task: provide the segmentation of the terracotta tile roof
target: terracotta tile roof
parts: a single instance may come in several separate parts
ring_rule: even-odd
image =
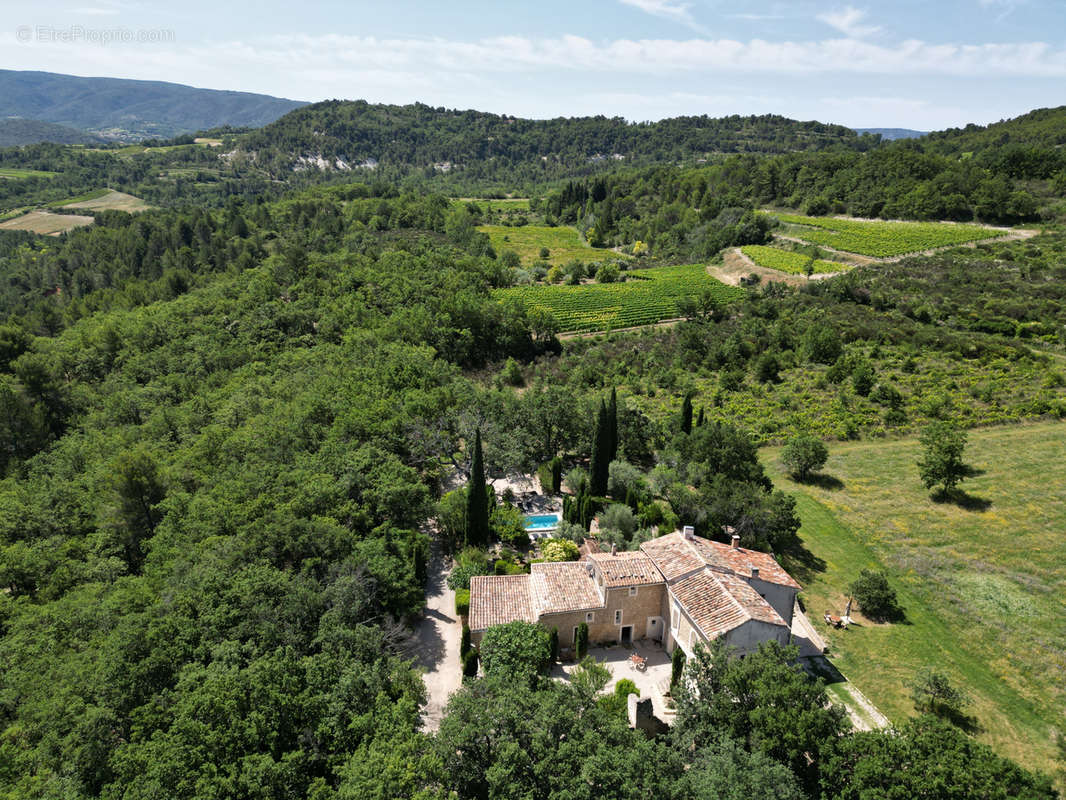
[[[533,612],[537,615],[600,608],[604,605],[594,581],[588,574],[588,565],[580,562],[544,562],[531,565],[530,584],[530,592]]]
[[[759,579],[770,583],[788,586],[797,589],[802,587],[782,568],[771,554],[756,550],[741,548],[734,548],[729,544],[725,544],[700,537],[696,537],[691,543],[705,562],[710,566],[729,570],[743,577],[751,577],[753,566],[759,570]],[[671,534],[679,536],[683,538],[683,534]]]
[[[782,568],[771,554],[760,551],[743,548],[737,548],[697,536],[691,540],[685,539],[682,533],[676,532],[653,539],[641,545],[642,550],[650,556],[669,581],[673,580],[704,565],[731,572],[743,577],[751,577],[753,566],[759,570],[759,579],[766,582],[800,589],[799,584]]]
[[[704,562],[681,534],[675,533],[653,539],[641,544],[641,550],[652,559],[667,581],[672,581],[703,567]]]
[[[672,594],[676,597],[699,628],[709,639],[714,639],[754,619],[771,624],[785,626],[785,623],[769,604],[742,579],[732,575],[705,569],[679,581],[670,587]]]
[[[724,588],[743,609],[747,615],[754,619],[771,624],[787,626],[787,624],[774,608],[743,578],[732,574],[715,572],[714,577],[722,584]]]
[[[480,631],[494,625],[503,624],[517,620],[535,622],[536,618],[531,605],[530,586],[530,575],[523,575],[501,576],[473,576],[470,582],[470,603],[469,626],[472,631]]]
[[[595,563],[603,574],[605,586],[612,587],[664,583],[664,578],[652,559],[642,552],[623,551],[613,555],[609,553],[592,553],[587,558]]]

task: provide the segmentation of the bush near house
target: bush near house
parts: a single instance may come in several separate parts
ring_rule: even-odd
[[[469,616],[470,594],[469,589],[457,589],[455,592],[455,609],[457,616],[465,617]]]
[[[615,694],[623,699],[628,697],[629,694],[635,694],[639,697],[641,693],[634,682],[627,678],[623,678],[616,683],[615,690]]]

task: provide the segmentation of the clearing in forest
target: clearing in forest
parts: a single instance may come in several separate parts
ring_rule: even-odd
[[[603,331],[651,324],[679,316],[678,301],[684,298],[698,296],[707,290],[724,302],[731,302],[743,296],[743,290],[726,285],[709,275],[703,265],[685,265],[624,272],[625,282],[601,284],[595,283],[576,285],[532,285],[499,290],[498,296],[518,298],[528,307],[548,310],[558,322],[560,332]]]
[[[935,502],[919,480],[916,464],[921,448],[916,439],[832,444],[822,478],[802,485],[785,476],[778,447],[763,450],[763,460],[776,486],[796,497],[805,556],[785,555],[782,561],[804,586],[800,597],[812,621],[828,642],[833,662],[895,723],[914,713],[909,687],[920,668],[931,666],[941,670],[973,699],[964,711],[974,718],[976,736],[1012,759],[1048,773],[1054,769],[1053,729],[1066,726],[1062,710],[1066,704],[1066,617],[1063,613],[1063,588],[1066,584],[1066,456],[1066,425],[1058,422],[970,431],[964,458],[975,473],[962,484],[965,493],[952,502]],[[856,613],[857,623],[846,630],[828,629],[818,621],[826,610],[842,615],[851,583],[863,568],[886,571],[906,617],[895,623],[875,623]]]
[[[529,211],[530,207],[530,202],[529,198],[458,198],[453,201],[458,204],[465,205],[469,203],[473,203],[484,209],[497,212],[516,211]]]
[[[769,246],[757,245],[748,245],[741,248],[741,252],[759,266],[792,274],[802,275],[806,273],[807,264],[810,259],[802,253]],[[842,262],[816,259],[813,262],[813,274],[829,274],[844,271],[853,266]]]
[[[62,208],[73,208],[93,210],[115,210],[133,213],[150,209],[151,207],[141,199],[130,194],[108,189],[102,189],[93,191],[79,197],[63,201],[55,205]]]
[[[59,173],[53,172],[28,169],[10,168],[0,168],[0,178],[5,179],[21,179],[33,177],[49,178],[54,177]]]
[[[91,216],[60,214],[56,214],[41,210],[33,210],[27,213],[0,223],[0,229],[9,230],[24,230],[46,235],[57,235],[76,228],[92,224],[95,219]]]
[[[879,258],[889,258],[943,247],[959,245],[1008,235],[1011,231],[969,224],[904,222],[900,221],[871,221],[830,217],[813,217],[775,213],[771,215],[788,226],[787,234],[811,243],[826,246],[836,250]]]
[[[519,255],[522,265],[527,266],[541,260],[559,266],[576,259],[584,262],[611,259],[625,259],[629,257],[608,249],[593,248],[583,241],[575,228],[567,226],[552,227],[527,225],[517,226],[482,225],[477,228],[489,236],[493,249],[499,254],[507,250],[513,250]],[[541,248],[547,248],[549,255],[545,258],[540,257]]]

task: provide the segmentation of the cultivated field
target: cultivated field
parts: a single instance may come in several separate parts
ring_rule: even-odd
[[[530,207],[528,198],[510,198],[494,199],[472,198],[459,198],[454,201],[461,204],[474,203],[484,209],[488,209],[496,212],[517,211],[528,211]]]
[[[907,616],[904,623],[876,624],[858,616],[859,624],[846,631],[826,630],[833,661],[889,718],[898,721],[913,713],[908,686],[917,670],[929,664],[941,668],[974,699],[968,710],[977,719],[978,737],[1023,764],[1049,771],[1053,769],[1052,729],[1066,730],[1066,606],[1066,469],[1066,423],[1043,423],[971,432],[965,459],[978,473],[962,484],[968,495],[963,505],[934,502],[920,483],[915,464],[920,448],[915,440],[834,444],[824,473],[829,477],[815,485],[797,485],[782,474],[778,448],[764,450],[764,460],[777,486],[795,495],[802,522],[801,537],[812,558],[787,563],[804,587],[801,597],[813,621],[825,611],[842,614],[849,584],[863,567],[887,570]]]
[[[1008,231],[975,225],[948,223],[888,222],[845,219],[830,217],[811,217],[776,213],[772,215],[789,226],[788,234],[806,241],[845,252],[880,258],[888,258],[948,246],[958,245],[1007,235]]]
[[[788,273],[801,275],[805,274],[808,261],[808,257],[798,252],[783,250],[779,248],[759,245],[749,245],[740,248],[742,253],[753,261],[756,265]],[[849,269],[850,265],[840,262],[816,259],[813,264],[813,274],[829,274]]]
[[[540,249],[546,247],[550,255],[544,260],[553,265],[561,265],[575,259],[587,262],[606,259],[623,259],[628,257],[610,250],[591,248],[583,241],[575,228],[565,226],[553,227],[528,225],[516,227],[489,225],[482,225],[477,229],[487,234],[497,254],[509,249],[517,252],[524,266],[541,260]]]
[[[56,235],[76,228],[91,224],[95,221],[92,216],[56,214],[41,210],[34,210],[27,213],[0,223],[0,229],[13,230],[24,230],[47,235]]]
[[[557,319],[560,332],[600,331],[651,324],[678,316],[678,300],[709,290],[722,300],[731,301],[743,296],[743,290],[728,286],[709,276],[702,265],[670,266],[622,273],[627,276],[626,282],[609,284],[557,285],[536,285],[500,290],[498,296],[518,298],[529,307],[547,309]]]
[[[58,173],[46,171],[12,168],[0,168],[0,178],[11,179],[20,179],[32,177],[50,178],[55,177]]]
[[[101,189],[86,194],[80,197],[64,201],[56,205],[63,208],[72,208],[94,210],[118,210],[132,213],[146,210],[152,207],[136,196],[113,190]]]

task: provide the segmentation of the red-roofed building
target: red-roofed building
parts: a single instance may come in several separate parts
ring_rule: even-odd
[[[522,619],[557,629],[561,646],[572,646],[579,624],[588,624],[590,641],[603,643],[650,639],[662,642],[669,652],[679,645],[690,656],[696,645],[720,638],[743,653],[756,649],[760,643],[771,640],[788,643],[798,584],[782,569],[771,554],[740,548],[736,536],[729,545],[694,536],[690,528],[645,542],[637,552],[589,553],[579,562],[533,564],[529,575],[476,577],[471,580],[470,627],[475,644],[489,626]]]

